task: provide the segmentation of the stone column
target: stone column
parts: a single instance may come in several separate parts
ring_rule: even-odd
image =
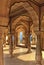
[[[28,47],[28,36],[26,32],[25,34],[25,38],[26,36],[25,41],[26,41],[25,46]]]
[[[3,62],[4,58],[3,60],[3,48],[2,39],[0,39],[0,65],[4,65]]]
[[[3,59],[4,61],[3,56],[3,42],[2,31],[0,30],[0,61],[0,65],[4,65]],[[1,29],[3,28],[0,28]]]
[[[4,47],[6,47],[6,34],[4,33],[3,44],[4,42]]]
[[[18,33],[16,31],[16,45],[18,45]]]
[[[9,49],[11,57],[13,56],[13,45],[12,38],[12,34],[9,34]]]
[[[17,44],[17,32],[15,30],[15,48]]]
[[[16,32],[14,35],[15,38],[14,43],[14,47],[16,47]]]
[[[12,42],[13,40],[13,50],[15,47],[15,37],[13,32]]]
[[[42,57],[41,46],[41,7],[39,7],[39,31],[37,36],[38,40],[36,41],[38,41],[36,47],[37,45],[36,50],[36,65],[42,65],[41,60],[42,62]]]
[[[25,38],[25,44],[24,42],[26,49],[27,47],[27,42],[28,44],[27,39],[27,35],[25,30],[24,34]]]
[[[30,52],[31,52],[31,48],[30,39],[30,31],[28,31],[27,34],[27,43],[28,41],[27,45],[28,43],[27,47],[28,45],[28,49],[27,53]]]
[[[9,29],[9,49],[11,57],[13,56],[13,47],[12,36],[12,23],[10,18]]]

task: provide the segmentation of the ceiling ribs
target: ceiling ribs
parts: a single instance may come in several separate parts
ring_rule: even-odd
[[[39,6],[39,3],[35,1],[29,0],[25,1],[15,2],[11,5],[10,6],[10,11],[13,5],[14,7],[15,3],[25,2],[28,2],[30,4],[29,2],[31,2],[38,6]],[[12,17],[12,18],[16,15],[10,17]],[[9,14],[10,16],[10,13]],[[9,24],[9,23],[8,22],[8,24]]]
[[[14,12],[19,10],[24,8],[21,6],[20,6],[18,7],[10,12],[10,13],[14,13]]]
[[[30,0],[24,1],[26,0],[22,1],[17,2],[17,1],[10,5],[10,9],[13,5],[14,6],[15,3],[26,2],[28,2],[30,5],[29,1],[30,2],[36,5],[36,6],[40,6],[39,7],[44,5],[44,2],[43,4],[39,4],[39,3],[33,0],[34,1]],[[10,16],[12,17],[16,16],[14,15],[15,16]]]
[[[41,5],[37,2],[33,0],[34,1],[30,0],[27,2],[30,2],[37,6],[39,6]]]
[[[11,19],[15,17],[16,18],[21,15],[22,15],[27,12],[23,7],[22,9],[17,11],[16,13],[10,14],[10,16],[9,16]],[[8,23],[9,26],[10,22],[10,20]],[[13,23],[13,22],[12,21],[12,23]]]
[[[41,4],[36,1],[32,0],[29,0],[25,1],[21,1],[17,2],[17,1],[10,5],[11,8],[15,3],[26,2],[30,2],[36,5],[37,6],[42,6],[40,7],[44,6],[44,3]]]
[[[18,1],[20,2],[15,2],[9,6],[11,7],[16,3],[24,2],[28,2],[26,1]]]
[[[44,6],[44,3],[41,4],[36,1],[32,0],[28,0],[31,2],[36,5],[40,7]]]
[[[11,19],[12,18],[16,16],[18,16],[27,12],[24,8],[22,9],[17,11],[16,13],[10,14]]]
[[[10,9],[11,11],[12,6],[16,4],[14,3],[26,2],[28,2],[30,5],[29,1],[22,1],[18,2],[14,2],[10,7]],[[16,16],[15,15],[11,16],[8,17],[12,18]],[[34,2],[34,4],[38,6],[38,3]],[[8,14],[10,15],[11,13],[11,12]],[[10,21],[8,24],[9,26]],[[25,11],[22,12],[25,13]],[[32,1],[32,2],[33,2],[34,1]],[[17,14],[16,15],[17,17]],[[31,0],[30,0],[30,1],[31,1]]]
[[[12,7],[15,3],[26,2],[31,2],[37,6],[41,5],[38,3],[38,2],[30,0],[26,0],[28,1],[23,1],[15,2],[9,6]]]

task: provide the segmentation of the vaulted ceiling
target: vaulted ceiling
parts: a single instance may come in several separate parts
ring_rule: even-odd
[[[9,21],[9,17],[11,17],[12,22],[12,26],[14,24],[15,26],[15,22],[19,21],[21,18],[21,16],[23,20],[24,17],[23,16],[29,17],[29,22],[31,20],[34,24],[36,30],[39,25],[39,7],[37,7],[41,5],[41,15],[42,13],[41,18],[42,20],[41,25],[43,29],[44,27],[44,0],[1,0],[0,3],[0,27],[6,27],[7,28]],[[11,11],[10,9],[11,7]],[[13,23],[13,21],[14,21],[14,22]]]
[[[31,1],[35,1],[41,4],[43,4],[44,2],[44,0],[33,0]]]

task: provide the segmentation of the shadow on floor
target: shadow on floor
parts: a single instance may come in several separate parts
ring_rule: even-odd
[[[16,58],[21,54],[13,54],[15,55],[11,58],[9,54],[6,54],[5,56],[4,65],[35,65],[35,61],[24,61],[20,59]]]

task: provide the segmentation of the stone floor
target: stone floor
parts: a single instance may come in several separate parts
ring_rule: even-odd
[[[17,47],[15,48],[13,53],[13,57],[11,59],[9,52],[9,46],[6,46],[6,48],[5,46],[3,50],[5,51],[3,51],[4,55],[4,65],[35,65],[35,54],[36,50],[31,50],[31,53],[26,53],[28,49],[26,48]],[[44,50],[42,53],[43,58],[44,60]],[[43,59],[42,64],[44,65],[44,61]]]

